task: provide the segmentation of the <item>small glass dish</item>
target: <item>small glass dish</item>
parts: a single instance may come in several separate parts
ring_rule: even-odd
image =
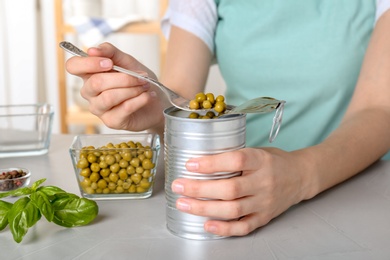
[[[31,173],[28,169],[24,168],[16,167],[12,167],[14,168],[10,168],[0,169],[0,192],[5,192],[9,191],[28,186],[30,182]]]
[[[159,135],[146,133],[132,133],[130,134],[105,134],[83,135],[76,136],[73,141],[69,150],[80,191],[82,197],[97,200],[124,199],[142,199],[150,197],[152,194],[160,149],[160,140]]]
[[[52,106],[48,104],[32,104],[30,105],[0,105],[0,158],[22,156],[41,155],[47,153],[49,148],[51,135],[54,110]]]

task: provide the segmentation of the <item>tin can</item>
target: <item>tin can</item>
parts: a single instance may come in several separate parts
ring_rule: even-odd
[[[188,118],[190,112],[171,107],[164,111],[165,121],[164,141],[165,169],[166,220],[168,230],[172,233],[180,237],[191,239],[202,240],[224,238],[204,231],[204,224],[209,218],[190,214],[182,212],[176,209],[176,200],[182,196],[172,192],[171,185],[174,180],[178,178],[185,178],[201,180],[214,180],[233,177],[241,175],[241,172],[219,172],[212,174],[204,174],[186,171],[185,163],[191,158],[198,157],[236,150],[245,147],[246,133],[246,115],[242,114],[230,115],[225,118],[211,119],[194,119]]]

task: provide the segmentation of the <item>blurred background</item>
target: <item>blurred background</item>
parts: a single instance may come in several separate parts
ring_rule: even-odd
[[[53,129],[53,133],[69,133],[73,134],[88,133],[106,133],[119,132],[107,128],[94,116],[88,112],[86,102],[80,97],[79,92],[82,83],[81,80],[65,72],[64,62],[69,56],[58,47],[59,41],[66,40],[84,48],[108,41],[134,56],[154,71],[158,76],[161,72],[166,46],[166,42],[159,29],[159,21],[164,13],[168,0],[0,0],[0,105],[19,104],[48,103],[54,106],[55,114]],[[211,69],[206,88],[208,92],[223,93],[225,84],[215,64]],[[113,29],[105,35],[96,34],[95,28],[86,29],[86,23],[92,19],[96,24],[103,23],[109,23]]]

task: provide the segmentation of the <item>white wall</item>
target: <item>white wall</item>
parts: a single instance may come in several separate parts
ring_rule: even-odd
[[[36,0],[0,0],[0,79],[0,104],[11,104],[36,103],[38,100],[38,77],[39,73],[37,60],[37,44],[36,37],[37,33],[36,12]]]
[[[40,101],[48,102],[55,107],[55,111],[59,111],[58,98],[57,59],[56,55],[58,46],[55,36],[54,0],[0,0],[0,104],[34,103]],[[113,43],[125,51],[133,55],[155,71],[159,71],[158,38],[151,36],[133,36],[121,34],[110,35],[106,40]],[[151,18],[158,17],[158,9],[155,4],[160,0],[88,0],[94,2],[101,1],[103,7],[99,11],[103,17],[109,17],[137,11],[142,13]],[[225,86],[218,69],[215,65],[211,70],[207,88],[210,92],[219,93],[224,90]],[[70,105],[75,104],[75,98],[80,99],[77,90],[74,95],[73,89],[80,87],[81,82],[78,78],[68,75],[68,100]],[[72,0],[65,0],[66,14],[70,15],[76,11],[72,7]],[[53,128],[53,133],[60,133],[58,113],[56,113]],[[84,0],[75,0],[79,8]],[[36,12],[38,3],[40,7],[41,13]],[[112,131],[103,127],[102,132]]]

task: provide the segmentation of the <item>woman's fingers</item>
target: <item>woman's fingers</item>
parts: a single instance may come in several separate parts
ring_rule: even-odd
[[[210,220],[205,223],[204,227],[207,232],[215,234],[221,236],[244,236],[250,233],[259,227],[267,224],[271,219],[271,218],[267,216],[260,213],[253,213],[238,219],[229,221]]]
[[[145,92],[138,96],[138,97],[125,100],[121,103],[102,114],[100,117],[107,127],[115,129],[131,129],[134,131],[139,131],[144,130],[144,125],[147,125],[152,116],[156,116],[157,115],[152,115],[148,117],[143,116],[143,114],[139,114],[140,108],[145,109],[146,105],[152,102],[156,102],[152,94],[154,92]]]
[[[86,81],[81,91],[81,95],[85,98],[94,97],[107,90],[112,89],[123,88],[127,88],[133,86],[141,86],[143,85],[148,86],[149,84],[134,77],[123,73],[115,72],[106,73],[99,73],[91,75]]]
[[[210,200],[199,200],[185,197],[177,199],[176,206],[179,210],[195,215],[228,220],[233,219],[237,219],[251,213],[255,210],[254,206],[258,207],[260,203],[256,202],[254,196],[249,196],[242,198],[228,201]]]
[[[100,115],[113,108],[117,106],[127,100],[136,98],[149,89],[149,85],[140,86],[125,88],[118,88],[108,89],[93,98],[93,99],[89,98],[90,104],[89,108],[92,113],[96,115]],[[137,108],[141,107],[145,104],[139,104]],[[134,112],[127,110],[123,112]],[[134,110],[135,111],[136,106],[133,106]],[[133,99],[133,103],[136,104],[136,103]]]
[[[70,73],[77,76],[84,77],[89,74],[104,72],[112,70],[114,64],[126,68],[128,68],[134,71],[147,71],[152,74],[154,74],[144,66],[136,59],[130,55],[123,52],[111,44],[107,43],[103,43],[97,47],[92,47],[87,50],[89,57],[72,57],[66,61],[66,70]]]
[[[113,65],[113,61],[109,59],[102,57],[79,57],[75,56],[77,57],[72,57],[67,60],[66,63],[66,69],[69,73],[77,76],[81,76],[90,74],[95,73],[109,71],[112,69]]]
[[[154,127],[160,129],[164,120],[161,110],[165,107],[167,100],[158,96],[159,90],[156,88],[151,89],[151,85],[146,81],[127,74],[115,71],[113,69],[114,64],[121,67],[134,71],[142,75],[156,78],[155,74],[139,62],[133,57],[121,51],[114,46],[108,43],[104,43],[96,47],[87,49],[88,57],[73,57],[67,60],[66,65],[66,70],[70,73],[83,79],[84,83],[80,93],[82,97],[89,102],[89,110],[103,121],[104,124],[110,128],[134,131],[140,131]]]
[[[261,149],[244,148],[239,150],[213,155],[195,158],[193,158],[187,161],[186,166],[187,170],[194,172],[204,173],[223,172],[231,172],[247,170],[255,170],[261,167],[264,161],[270,158],[269,154]]]
[[[177,200],[176,205],[177,208],[182,211],[190,214],[209,217],[213,219],[206,222],[204,227],[206,231],[212,233],[223,236],[241,236],[246,235],[257,228],[266,224],[279,213],[276,207],[274,210],[270,210],[268,203],[262,203],[257,196],[249,196],[247,197],[231,201],[219,201],[199,200],[188,198],[181,198]]]
[[[290,168],[288,162],[294,160],[292,156],[278,149],[264,148],[266,149],[245,148],[240,150],[214,155],[190,159],[186,165],[187,170],[207,175],[219,172],[233,172],[242,171],[242,175],[232,178],[216,180],[197,180],[181,178],[175,180],[172,184],[172,191],[183,196],[176,200],[176,207],[181,211],[191,214],[208,217],[212,219],[205,223],[205,230],[212,233],[223,236],[240,236],[245,235],[257,228],[266,224],[272,219],[280,214],[292,205],[301,200],[299,192],[301,181],[299,174],[292,173],[300,170]]]
[[[172,183],[172,191],[176,193],[187,197],[200,198],[204,198],[222,200],[232,200],[244,197],[249,195],[253,193],[253,189],[255,189],[255,181],[250,173],[246,173],[245,177],[241,176],[227,179],[213,180],[197,180],[187,179],[183,178],[177,179]]]
[[[97,47],[92,47],[88,49],[87,53],[91,56],[102,57],[106,57],[110,59],[115,65],[127,68],[131,68],[133,70],[146,70],[146,67],[145,67],[136,59],[132,56],[122,51],[111,44],[106,42],[101,44]]]
[[[111,109],[130,99],[134,99],[150,89],[150,85],[144,83],[140,86],[139,80],[131,76],[121,73],[99,73],[91,76],[85,83],[81,91],[82,97],[89,101],[89,110],[94,114],[98,116],[102,115]],[[145,103],[141,103],[134,107],[134,110],[127,110],[122,113],[127,113],[136,111],[135,108],[141,108]],[[132,103],[137,103],[133,101]]]
[[[260,149],[252,149],[248,148],[240,150],[214,155],[190,159],[187,163],[186,166],[189,171],[207,174],[212,174],[218,172],[242,172],[242,176],[227,179],[211,180],[197,180],[181,178],[176,180],[172,183],[172,190],[176,193],[189,197],[198,198],[204,198],[224,200],[232,200],[253,194],[262,184],[258,182],[262,177],[257,173],[256,175],[252,173],[262,168],[264,158],[268,157],[267,153]]]

